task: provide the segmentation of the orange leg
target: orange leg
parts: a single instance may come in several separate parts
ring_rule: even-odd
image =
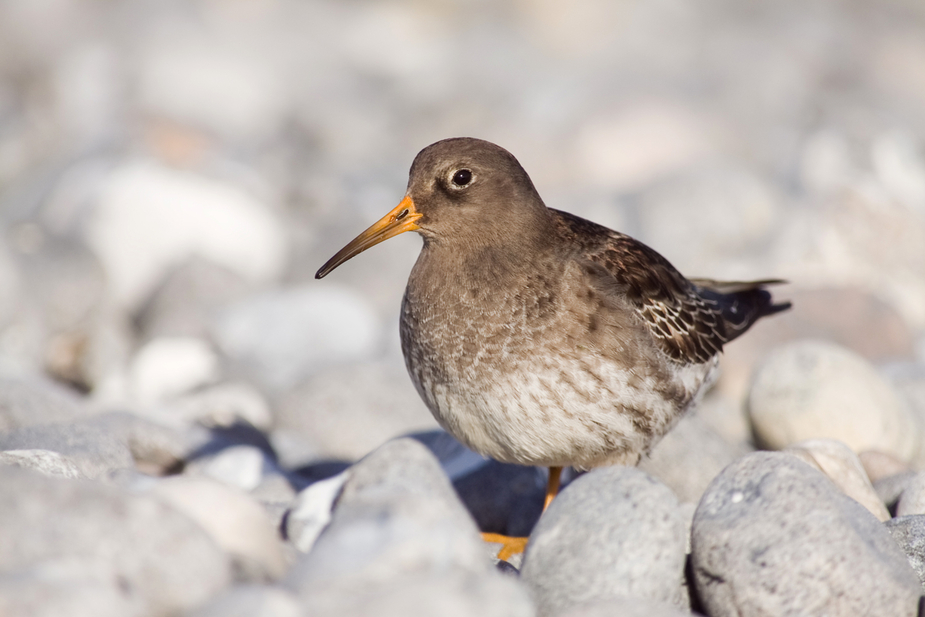
[[[503,544],[497,555],[500,560],[506,560],[515,554],[524,552],[528,541],[528,537],[513,537],[492,533],[482,533],[482,537],[485,542]],[[562,467],[549,467],[549,476],[543,509],[544,513],[557,494],[559,490]]]

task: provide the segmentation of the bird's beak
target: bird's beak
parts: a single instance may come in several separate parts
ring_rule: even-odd
[[[411,197],[406,195],[398,205],[381,219],[372,225],[344,247],[319,269],[315,276],[316,279],[321,279],[340,265],[358,254],[379,243],[407,231],[413,231],[419,229],[416,222],[422,215],[417,212]]]

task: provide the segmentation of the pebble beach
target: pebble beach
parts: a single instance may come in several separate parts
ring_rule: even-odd
[[[925,4],[911,0],[740,3],[729,0],[425,1],[322,0],[4,0],[0,16],[0,615],[39,617],[436,617],[922,616],[925,596]],[[717,385],[635,466],[565,471],[562,494],[542,513],[547,470],[485,460],[439,428],[406,374],[397,328],[402,294],[422,241],[410,233],[375,247],[318,282],[314,272],[344,244],[400,202],[414,154],[438,139],[467,135],[495,142],[517,156],[548,204],[642,239],[688,276],[721,280],[786,279],[772,291],[794,308],[763,320],[724,350]],[[525,553],[500,562],[479,531],[531,537]]]

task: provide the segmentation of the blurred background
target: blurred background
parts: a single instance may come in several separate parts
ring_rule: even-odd
[[[83,394],[100,409],[128,409],[165,424],[246,420],[267,434],[285,466],[360,457],[393,435],[436,427],[405,374],[398,341],[397,310],[421,241],[410,233],[372,249],[319,283],[312,275],[329,256],[401,200],[413,155],[434,140],[463,134],[497,142],[519,158],[550,207],[567,210],[636,236],[662,253],[688,276],[732,279],[782,277],[792,282],[775,293],[796,303],[793,312],[764,322],[727,350],[722,381],[706,405],[717,414],[739,414],[753,367],[768,349],[792,338],[821,337],[846,345],[900,377],[925,365],[925,9],[921,0],[708,0],[436,1],[293,0],[0,0],[0,372],[7,376],[46,375]],[[731,439],[742,438],[745,425],[725,423]]]

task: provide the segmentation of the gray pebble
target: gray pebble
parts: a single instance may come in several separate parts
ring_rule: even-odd
[[[80,585],[91,575],[105,590],[115,586],[131,605],[140,602],[145,614],[165,614],[187,609],[203,602],[227,585],[231,575],[229,559],[198,525],[172,508],[151,497],[123,492],[111,485],[96,482],[47,478],[32,471],[0,466],[0,571],[40,587],[47,582],[62,593],[82,595],[71,586]]]
[[[925,515],[917,514],[915,515],[902,516],[886,521],[885,526],[902,549],[925,589]]]
[[[66,456],[75,464],[84,476],[94,479],[115,471],[134,467],[134,460],[128,446],[122,438],[96,422],[76,422],[69,424],[60,424],[33,426],[10,430],[0,435],[0,450],[31,450],[40,449],[53,451]]]
[[[900,497],[912,481],[918,474],[912,470],[881,478],[873,482],[874,489],[878,496],[891,512],[895,513]]]
[[[640,598],[630,597],[624,597],[613,600],[592,602],[575,607],[555,616],[557,617],[691,617],[693,614],[668,604]]]
[[[219,595],[204,605],[187,614],[187,617],[301,617],[303,614],[299,606],[297,598],[290,592],[282,588],[262,585],[247,584],[236,586]]]
[[[925,472],[920,472],[908,479],[896,505],[896,516],[904,516],[916,514],[925,514]]]
[[[36,376],[24,378],[0,377],[0,431],[9,430],[36,425],[71,422],[89,415],[89,411],[78,396],[72,391],[43,377]]]
[[[580,603],[630,596],[674,604],[682,602],[681,585],[685,560],[685,523],[676,498],[669,489],[638,469],[615,466],[596,469],[576,479],[558,496],[540,519],[527,547],[521,579],[530,587],[542,615],[554,615]]]
[[[730,463],[747,452],[745,448],[731,445],[708,425],[697,414],[688,414],[658,442],[649,454],[640,461],[639,468],[648,473],[672,489],[680,501],[697,503],[712,479]]]
[[[73,479],[82,479],[86,477],[75,463],[65,456],[53,451],[40,449],[33,449],[29,450],[8,450],[0,452],[0,465],[10,465],[30,469],[46,476]]]
[[[711,617],[748,614],[779,615],[824,614],[832,616],[915,615],[921,589],[918,580],[898,546],[871,513],[837,489],[823,474],[788,454],[763,452],[749,455],[730,465],[708,488],[695,514],[692,533],[692,563],[697,592]]]
[[[515,582],[498,582],[506,577],[490,568],[478,531],[433,455],[419,442],[408,438],[390,441],[350,468],[339,494],[331,520],[307,554],[298,561],[286,578],[286,584],[298,592],[303,604],[313,614],[330,615],[402,614],[444,614],[437,608],[461,601],[464,595],[474,599],[465,601],[458,615],[481,615],[530,614],[530,605],[524,590]],[[487,601],[496,587],[504,591]],[[449,596],[438,599],[440,588]]]

